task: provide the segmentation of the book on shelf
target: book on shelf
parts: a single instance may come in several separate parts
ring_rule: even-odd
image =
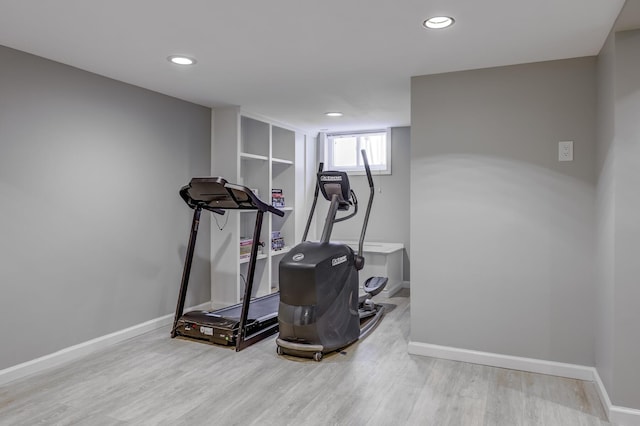
[[[284,240],[281,235],[279,231],[273,231],[271,234],[271,249],[275,251],[283,249],[285,246]]]
[[[272,206],[278,208],[286,207],[285,206],[285,200],[282,189],[272,189]]]
[[[240,259],[245,259],[250,257],[253,244],[253,242],[252,238],[245,238],[241,237],[240,242]]]

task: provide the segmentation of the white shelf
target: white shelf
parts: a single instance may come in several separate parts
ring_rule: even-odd
[[[289,165],[293,165],[294,163],[293,161],[289,160],[276,158],[272,158],[272,163],[276,164]]]
[[[291,247],[289,246],[285,246],[285,247],[279,250],[272,250],[271,252],[271,256],[273,257],[283,255],[287,253],[291,250]]]
[[[260,155],[252,154],[243,152],[241,153],[240,154],[240,158],[244,160],[253,160],[268,161],[268,157]]]
[[[243,258],[239,260],[240,265],[241,264],[248,263],[249,261],[249,257],[245,258]],[[266,259],[268,256],[264,254],[260,254],[257,256],[257,260]]]

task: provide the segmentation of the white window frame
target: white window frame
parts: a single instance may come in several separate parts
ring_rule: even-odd
[[[325,170],[337,170],[344,171],[352,175],[365,175],[366,173],[362,161],[362,157],[360,153],[360,144],[358,141],[356,149],[357,151],[356,156],[359,165],[355,167],[343,167],[345,166],[335,167],[333,159],[333,147],[332,138],[336,136],[356,136],[371,134],[373,133],[378,134],[384,133],[386,136],[385,140],[386,156],[387,161],[385,167],[374,165],[370,165],[372,174],[381,175],[391,175],[391,134],[390,129],[379,129],[375,130],[353,131],[334,133],[329,133],[325,135],[324,154]],[[371,161],[371,157],[369,154],[369,161]]]

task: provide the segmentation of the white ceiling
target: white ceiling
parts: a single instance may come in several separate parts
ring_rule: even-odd
[[[322,128],[333,131],[410,125],[410,76],[593,55],[599,52],[625,0],[401,0],[125,0],[0,0],[0,44],[34,54],[132,84],[207,106],[239,105],[249,112],[262,115],[314,132]],[[455,17],[456,23],[451,29],[436,31],[423,29],[420,23],[427,17],[443,14]],[[198,58],[196,67],[186,68],[170,64],[166,59],[171,54],[184,54]],[[324,117],[323,112],[341,110],[345,115],[339,118]]]

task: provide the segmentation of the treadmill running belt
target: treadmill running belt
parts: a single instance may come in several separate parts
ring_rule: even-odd
[[[277,316],[279,304],[279,293],[275,293],[255,299],[250,302],[248,315],[248,319],[262,321],[271,317]],[[242,304],[237,304],[235,305],[220,309],[210,312],[209,315],[223,317],[229,319],[240,319],[242,308]]]

